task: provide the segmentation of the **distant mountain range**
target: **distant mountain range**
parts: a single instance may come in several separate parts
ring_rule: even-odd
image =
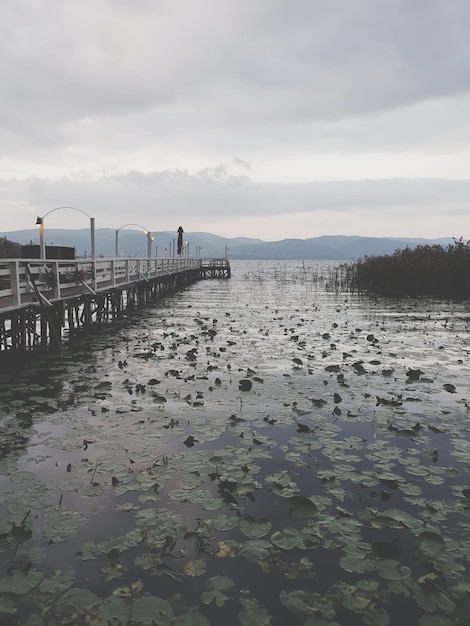
[[[194,232],[186,232],[183,239],[188,243],[189,255],[216,258],[224,257],[227,249],[229,259],[281,260],[352,260],[367,256],[391,254],[396,250],[408,247],[413,248],[419,245],[446,245],[453,242],[453,238],[449,237],[436,239],[412,238],[386,238],[336,235],[332,236],[322,236],[306,239],[286,239],[279,241],[269,242],[247,237],[225,238],[210,233]],[[46,229],[45,234],[45,245],[74,247],[77,257],[91,255],[90,229],[71,230],[59,229]],[[147,256],[148,239],[143,231],[127,229],[118,233],[118,256]],[[101,228],[95,231],[95,248],[97,256],[114,257],[116,252],[116,230]],[[176,232],[153,233],[152,256],[162,256],[171,255],[177,238]],[[31,243],[38,244],[38,234],[35,229],[4,232],[0,232],[0,236],[23,245]]]

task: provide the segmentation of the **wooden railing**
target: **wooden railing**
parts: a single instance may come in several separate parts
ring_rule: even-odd
[[[95,293],[125,284],[173,274],[190,269],[199,269],[202,265],[203,259],[182,257],[170,258],[133,258],[110,258],[66,260],[12,259],[0,259],[0,310],[10,307],[18,307],[38,300],[38,296],[45,301],[63,298],[88,291]]]

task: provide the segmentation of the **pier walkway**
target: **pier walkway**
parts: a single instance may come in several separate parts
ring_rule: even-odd
[[[3,357],[9,352],[57,349],[94,326],[109,323],[136,309],[141,308],[170,292],[177,291],[203,278],[230,278],[231,272],[228,259],[208,259],[184,257],[166,258],[133,258],[108,258],[67,260],[11,259],[0,259],[0,353]]]

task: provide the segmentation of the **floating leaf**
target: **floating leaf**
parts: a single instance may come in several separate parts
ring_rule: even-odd
[[[342,568],[349,572],[364,573],[368,571],[374,570],[375,567],[373,562],[365,558],[365,555],[361,554],[353,553],[355,554],[348,554],[344,556],[340,559],[340,564]]]
[[[386,559],[378,562],[376,566],[378,574],[383,578],[387,580],[394,581],[401,581],[405,580],[411,576],[411,570],[406,566],[400,565],[398,561],[391,559]]]
[[[93,387],[97,390],[108,390],[112,388],[112,382],[108,381],[103,381],[99,383]]]
[[[250,599],[241,599],[240,604],[242,609],[239,615],[240,626],[270,626],[271,622],[271,617],[264,607],[260,606],[258,602],[254,599],[248,598]]]
[[[224,605],[231,598],[225,592],[232,591],[235,587],[233,580],[228,577],[218,575],[212,577],[207,580],[205,586],[205,587],[209,589],[201,594],[201,601],[205,604],[214,604],[220,607]]]
[[[306,557],[302,557],[298,562],[290,563],[288,569],[285,573],[285,577],[291,580],[298,580],[303,581],[312,579],[316,575],[313,569],[313,563]]]
[[[317,507],[313,501],[306,497],[302,496],[293,496],[288,499],[289,505],[289,515],[294,518],[309,519],[315,517],[319,512]]]
[[[413,598],[419,607],[428,612],[433,612],[440,610],[449,615],[455,614],[456,606],[454,602],[446,591],[433,583],[429,578],[424,581],[424,584],[413,586],[412,591]]]
[[[256,539],[258,540],[248,541],[242,544],[242,547],[238,555],[245,558],[256,563],[268,558],[270,554],[273,549],[273,545],[271,543],[261,539]]]
[[[333,372],[335,373],[340,372],[341,368],[340,365],[334,364],[333,364],[325,367],[325,371],[329,372]]]
[[[274,545],[285,550],[290,550],[294,548],[298,547],[299,544],[302,544],[302,536],[300,532],[296,529],[292,528],[286,528],[282,530],[274,532],[271,536],[271,540]]]
[[[66,613],[71,613],[75,611],[83,612],[93,605],[98,602],[98,598],[94,593],[82,588],[72,588],[60,596],[57,603],[59,608]]]
[[[421,522],[412,517],[409,513],[400,509],[387,509],[381,513],[378,517],[379,523],[385,526],[392,527],[396,527],[417,528],[421,526]]]
[[[11,482],[15,483],[16,484],[20,484],[27,481],[31,481],[34,480],[35,476],[32,472],[26,471],[18,471],[13,474],[10,477]]]
[[[409,381],[418,381],[424,372],[417,368],[416,369],[410,368],[409,368],[406,373],[407,376]]]
[[[320,537],[315,534],[315,530],[310,527],[304,527],[301,532],[301,540],[298,545],[299,549],[310,550],[315,548],[319,545],[321,540]]]
[[[26,575],[19,572],[14,572],[6,577],[0,579],[0,593],[10,593],[18,595],[26,594],[36,587],[43,579],[43,575],[40,571],[31,570]]]
[[[275,483],[272,487],[272,492],[277,495],[284,498],[289,498],[297,494],[301,490],[295,483],[288,480],[283,484]]]
[[[419,558],[424,561],[431,561],[431,562],[445,550],[445,542],[442,536],[437,533],[429,531],[423,531],[417,538],[417,549]]]
[[[212,522],[215,529],[219,531],[227,531],[232,530],[239,525],[239,519],[234,516],[228,516],[224,514],[221,514],[213,518]]]
[[[379,587],[380,585],[379,581],[370,579],[362,579],[362,580],[357,581],[356,586],[363,591],[370,592],[376,591]]]
[[[98,614],[105,624],[110,624],[113,626],[126,626],[129,622],[131,610],[129,604],[121,598],[114,596],[106,598],[99,604]]]
[[[253,516],[244,516],[240,522],[240,530],[247,536],[252,539],[258,539],[268,534],[271,528],[271,523],[269,520],[265,519],[256,520]]]
[[[196,559],[191,561],[190,561],[184,566],[183,571],[186,576],[195,578],[203,575],[206,573],[207,569],[205,561],[202,559]]]
[[[62,593],[72,586],[74,578],[73,572],[63,572],[59,570],[54,572],[54,575],[48,578],[44,578],[41,582],[39,586],[39,590],[41,593],[58,594]]]
[[[331,621],[335,614],[332,602],[325,597],[317,593],[311,593],[300,590],[290,592],[282,591],[279,597],[283,606],[294,613],[310,617],[312,625],[317,626],[317,624],[323,626],[329,625],[334,626],[338,626],[336,622]]]
[[[165,396],[157,394],[154,394],[153,397],[153,402],[158,404],[162,404],[167,402],[167,400]]]
[[[363,611],[370,605],[371,601],[370,595],[363,592],[358,587],[339,582],[335,586],[335,591],[342,605],[349,610],[356,612]]]
[[[172,606],[169,602],[161,598],[154,596],[144,596],[134,601],[132,607],[131,618],[134,622],[148,626],[170,626],[173,622],[174,615]]]
[[[208,459],[208,463],[213,467],[217,467],[224,463],[224,459],[222,456],[218,455],[214,455]]]
[[[217,545],[216,556],[220,558],[234,557],[236,556],[235,549],[238,547],[236,541],[220,541]]]

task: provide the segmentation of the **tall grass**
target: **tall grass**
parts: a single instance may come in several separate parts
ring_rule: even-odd
[[[463,298],[470,297],[470,242],[459,239],[445,247],[438,245],[420,245],[413,249],[407,247],[396,251],[391,255],[365,257],[355,262],[342,264],[337,268],[336,275],[332,278],[337,289],[361,293],[390,296],[414,296],[427,295],[444,297]]]

